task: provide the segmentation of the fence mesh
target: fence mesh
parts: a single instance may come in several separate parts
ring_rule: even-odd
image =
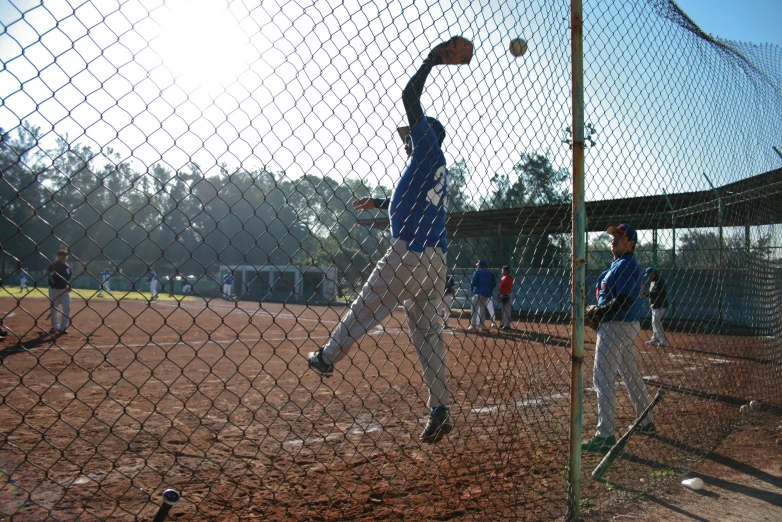
[[[8,334],[0,351],[0,514],[13,520],[149,520],[169,487],[183,496],[170,512],[179,520],[554,519],[567,514],[571,347],[571,103],[570,4],[563,1],[352,2],[124,1],[87,2],[13,0],[0,6],[0,169],[1,317]],[[655,436],[637,434],[603,479],[628,491],[645,491],[693,468],[744,418],[738,407],[752,400],[781,403],[780,220],[782,108],[779,47],[724,41],[705,34],[670,0],[601,1],[584,5],[588,304],[628,294],[627,307],[608,310],[599,331],[586,334],[584,436],[622,434],[650,394],[668,391],[654,411]],[[470,65],[433,65],[420,96],[421,107],[444,125],[447,197],[432,181],[436,169],[404,191],[408,162],[436,161],[419,119],[412,121],[413,159],[408,160],[402,138],[412,116],[402,93],[436,44],[462,34],[476,46]],[[622,222],[637,229],[633,270],[605,278],[616,254],[605,228]],[[391,212],[410,234],[436,229],[436,221],[420,210],[447,209],[447,251],[403,237],[382,206],[391,197]],[[615,499],[604,483],[588,480],[601,455],[583,451],[582,509]],[[513,278],[507,305],[498,292],[504,265]],[[515,59],[507,50],[513,36],[527,40],[527,53]],[[65,249],[69,271],[53,262]],[[450,433],[431,433],[432,426],[452,426]],[[402,201],[426,193],[426,204]]]

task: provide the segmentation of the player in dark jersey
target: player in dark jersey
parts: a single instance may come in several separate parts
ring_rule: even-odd
[[[51,321],[51,329],[48,331],[53,335],[66,335],[70,317],[71,301],[71,288],[70,284],[72,272],[70,267],[67,263],[68,256],[68,252],[64,250],[60,250],[57,254],[57,261],[52,264],[49,269],[49,296],[51,303],[50,317]]]
[[[433,49],[403,91],[402,97],[409,125],[409,142],[405,136],[411,161],[396,186],[389,205],[392,237],[392,246],[378,264],[349,310],[333,333],[330,340],[319,350],[308,355],[309,367],[323,376],[331,376],[335,365],[345,358],[358,339],[389,315],[402,302],[404,306],[410,335],[416,348],[424,380],[429,390],[428,403],[430,410],[429,420],[420,437],[421,442],[436,442],[453,429],[449,412],[450,397],[447,387],[445,353],[441,336],[442,332],[438,311],[445,290],[446,266],[446,227],[447,168],[441,147],[446,135],[443,125],[434,118],[425,116],[420,100],[428,75],[434,66],[469,62],[452,61],[454,45],[462,46],[466,40],[455,38]],[[376,200],[366,204],[375,208]]]

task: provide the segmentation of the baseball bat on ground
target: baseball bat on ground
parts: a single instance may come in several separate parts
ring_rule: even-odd
[[[599,480],[615,460],[622,454],[637,426],[644,420],[654,407],[665,394],[664,390],[659,390],[652,401],[629,429],[612,448],[611,448],[591,474],[592,480]]]

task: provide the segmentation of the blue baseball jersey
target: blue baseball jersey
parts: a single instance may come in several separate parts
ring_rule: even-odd
[[[105,282],[104,283],[110,279],[112,274],[110,271],[106,270],[105,270],[100,274],[101,276],[101,282]]]
[[[223,284],[226,284],[231,285],[234,281],[234,276],[228,274],[223,277]]]
[[[445,223],[446,219],[447,173],[445,157],[438,143],[437,136],[426,118],[422,118],[411,130],[411,135],[414,145],[410,163],[395,188],[390,205],[390,217],[392,237],[405,241],[410,251],[423,252],[425,247],[440,247],[445,254],[447,244]]]
[[[151,271],[147,279],[148,282],[156,281],[157,280],[157,276],[155,271]]]
[[[483,268],[478,268],[474,273],[471,280],[471,289],[474,295],[478,295],[486,297],[491,297],[494,289],[492,278],[492,274]]]
[[[623,294],[629,296],[632,304],[616,314],[606,314],[605,321],[616,321],[633,322],[639,319],[642,303],[640,296],[642,285],[642,274],[640,266],[633,253],[629,253],[614,260],[609,269],[603,272],[598,279],[596,287],[597,304],[602,306],[610,302],[618,295]]]

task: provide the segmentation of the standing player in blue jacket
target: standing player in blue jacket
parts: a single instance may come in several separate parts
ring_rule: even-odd
[[[429,419],[420,437],[421,442],[435,443],[453,429],[449,412],[450,397],[447,386],[445,353],[441,336],[441,326],[438,311],[445,290],[446,264],[446,228],[447,168],[442,146],[446,134],[443,125],[436,119],[425,116],[420,100],[427,77],[434,66],[468,64],[472,54],[472,44],[462,38],[456,37],[433,49],[403,90],[402,97],[409,125],[409,139],[405,142],[411,161],[396,186],[390,204],[392,246],[379,262],[350,308],[332,334],[331,339],[319,350],[308,355],[308,366],[321,375],[332,375],[335,365],[347,356],[349,351],[368,329],[379,323],[395,309],[400,302],[404,304],[409,332],[417,352],[424,380],[428,388]],[[363,209],[359,203],[355,208]]]
[[[607,450],[615,444],[616,395],[615,390],[617,374],[623,379],[637,415],[641,415],[650,402],[647,386],[637,367],[635,341],[640,331],[639,320],[642,302],[640,296],[642,285],[642,274],[638,261],[634,255],[634,248],[637,241],[637,233],[631,225],[624,224],[617,226],[611,226],[606,230],[612,237],[611,249],[614,259],[609,269],[602,273],[596,285],[597,307],[592,308],[592,317],[585,317],[585,320],[593,319],[599,323],[594,364],[593,379],[598,401],[598,420],[596,436],[582,443],[582,450],[589,451]],[[644,425],[636,428],[637,432],[650,435],[656,433],[651,412],[647,417]]]
[[[231,300],[232,296],[232,286],[235,278],[232,272],[224,274],[222,281],[222,286],[223,294],[222,298],[225,300]]]
[[[150,267],[147,279],[147,281],[149,284],[151,299],[149,300],[153,300],[157,299],[158,292],[157,289],[158,283],[158,279],[155,271]]]
[[[487,264],[485,260],[479,260],[476,264],[477,268],[473,275],[471,280],[472,302],[472,313],[471,324],[468,328],[468,331],[474,331],[478,329],[489,330],[485,325],[485,317],[488,303],[492,296],[496,279],[487,269]]]

